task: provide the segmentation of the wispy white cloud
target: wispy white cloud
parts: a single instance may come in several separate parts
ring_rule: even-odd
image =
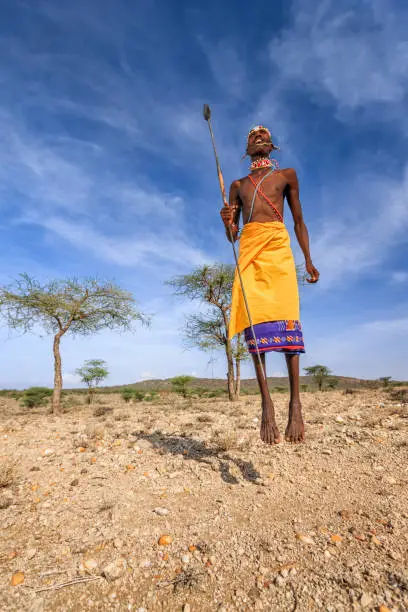
[[[405,25],[408,13],[401,3],[389,2],[382,0],[356,2],[348,0],[339,4],[333,0],[307,1],[296,0],[292,6],[293,23],[271,43],[270,52],[271,58],[289,81],[304,85],[318,93],[324,92],[339,106],[354,109],[372,103],[385,103],[394,106],[403,103],[408,90],[408,44]]]
[[[246,92],[247,74],[247,65],[240,56],[239,51],[239,47],[225,39],[217,42],[213,41],[209,42],[202,35],[198,39],[206,56],[213,76],[218,86],[222,92],[237,99],[242,98]]]
[[[366,175],[357,177],[346,188],[348,193],[332,191],[335,200],[330,203],[330,217],[320,226],[314,223],[314,238],[312,246],[313,259],[322,273],[321,284],[325,288],[340,280],[347,282],[370,270],[374,270],[392,251],[397,245],[406,240],[408,224],[408,210],[405,203],[408,197],[408,167],[399,181],[388,178]],[[352,200],[356,204],[353,214],[343,208],[343,202]]]
[[[211,258],[203,252],[188,243],[186,238],[179,232],[179,237],[173,237],[161,229],[154,232],[148,230],[130,237],[119,235],[114,236],[97,231],[89,225],[75,223],[59,217],[26,217],[26,221],[37,224],[47,229],[77,248],[92,253],[100,259],[122,266],[132,266],[143,264],[152,265],[161,261],[170,262],[185,267],[191,267],[211,262]]]
[[[407,283],[408,281],[408,272],[404,271],[396,271],[392,273],[391,278],[392,282],[400,284]]]
[[[366,323],[362,325],[362,329],[369,331],[391,334],[404,335],[404,336],[408,334],[408,317],[402,317],[404,318],[378,320]]]
[[[397,379],[406,380],[407,376],[406,362],[408,334],[408,319],[404,317],[395,317],[391,314],[388,318],[367,321],[359,325],[352,325],[344,327],[336,333],[335,329],[331,330],[329,342],[327,335],[323,333],[321,328],[310,326],[308,336],[307,351],[304,365],[312,365],[316,363],[322,363],[328,366],[336,375],[353,376],[363,378],[377,378],[390,375]]]
[[[2,116],[3,144],[0,148],[0,176],[8,187],[12,187],[19,197],[14,199],[13,208],[5,198],[1,204],[9,208],[9,222],[22,222],[40,226],[60,237],[79,249],[88,251],[106,261],[123,266],[163,261],[179,265],[197,265],[213,259],[194,245],[194,238],[189,238],[185,226],[185,200],[180,194],[161,191],[142,175],[121,177],[109,168],[109,152],[97,145],[93,147],[68,138],[61,144],[60,140],[44,136],[40,137],[11,117]]]

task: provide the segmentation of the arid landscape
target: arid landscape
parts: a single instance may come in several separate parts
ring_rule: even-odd
[[[234,404],[219,398],[183,399],[167,391],[153,401],[125,403],[119,394],[97,395],[94,405],[88,406],[80,394],[67,397],[62,415],[48,415],[45,408],[23,409],[15,398],[0,397],[0,503],[1,531],[0,554],[0,610],[34,612],[64,610],[204,611],[269,610],[280,612],[323,610],[330,612],[353,610],[408,611],[408,405],[383,390],[361,390],[303,393],[307,439],[303,445],[268,447],[259,442],[260,396],[247,395]],[[273,394],[281,429],[285,428],[288,397],[286,393]]]

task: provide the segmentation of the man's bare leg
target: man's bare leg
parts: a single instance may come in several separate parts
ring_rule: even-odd
[[[276,444],[280,442],[280,435],[275,418],[274,406],[268,388],[267,381],[264,377],[263,372],[264,371],[266,376],[265,353],[261,353],[261,359],[263,371],[260,364],[257,355],[253,355],[253,359],[257,378],[262,398],[262,416],[260,434],[262,441],[268,444]]]
[[[285,433],[285,440],[295,443],[303,442],[305,437],[304,424],[302,414],[302,409],[300,397],[299,363],[299,355],[293,355],[287,354],[286,359],[289,377],[290,389],[290,394],[289,415],[288,424]]]

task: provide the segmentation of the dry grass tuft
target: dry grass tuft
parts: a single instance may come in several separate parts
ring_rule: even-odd
[[[93,414],[96,417],[100,417],[112,412],[113,410],[113,408],[106,406],[99,406],[94,409]]]
[[[125,412],[119,412],[121,413],[117,413],[114,417],[114,420],[119,422],[120,421],[126,421],[130,419],[131,417],[129,413]]]
[[[13,499],[5,496],[0,496],[0,510],[6,509],[12,505],[13,503]]]
[[[103,440],[106,436],[106,431],[105,427],[101,424],[95,424],[89,423],[86,428],[86,434],[89,438],[94,439]]]
[[[197,417],[198,422],[203,423],[213,423],[215,418],[210,415],[206,414],[202,414]]]
[[[0,465],[0,488],[5,488],[10,486],[16,482],[19,474],[17,460],[14,458],[5,458]]]
[[[100,505],[98,509],[98,512],[105,512],[113,509],[115,504],[112,501],[108,500],[104,500]]]
[[[238,440],[236,432],[214,432],[213,437],[212,435],[211,442],[221,451],[228,451],[238,447]]]
[[[200,578],[202,574],[192,569],[186,569],[178,575],[174,581],[174,590],[176,591],[180,589],[192,589],[198,586],[200,581]]]

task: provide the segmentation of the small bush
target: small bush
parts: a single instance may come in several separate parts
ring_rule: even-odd
[[[132,388],[126,388],[121,391],[121,393],[122,399],[127,403],[131,402],[129,401],[134,401],[139,402],[144,400],[146,396],[145,392]],[[152,395],[156,393],[152,392]]]
[[[44,387],[32,387],[25,390],[22,397],[21,402],[24,407],[32,408],[41,406],[45,405],[52,394],[52,390],[48,388]]]
[[[408,402],[408,391],[405,389],[397,389],[399,390],[395,390],[391,391],[390,396],[392,400],[398,402],[402,404],[407,404]]]
[[[122,389],[121,394],[122,399],[127,403],[128,403],[133,399],[134,395],[134,390],[130,388],[124,388],[126,389]]]
[[[20,399],[20,396],[21,398],[23,392],[15,390],[3,389],[1,390],[0,391],[0,397],[10,398],[15,399]]]
[[[274,390],[277,393],[286,393],[287,391],[288,390],[284,387],[278,386],[279,387],[275,387]]]
[[[146,395],[144,392],[135,390],[133,394],[133,397],[135,401],[139,402],[143,401],[146,397]],[[152,392],[150,395],[151,399],[155,399],[158,395],[156,392]]]
[[[144,398],[144,400],[149,402],[157,400],[159,398],[159,394],[157,392],[153,391],[148,394],[143,394],[143,397],[136,401],[142,401]],[[137,392],[140,393],[142,392]]]
[[[224,396],[226,392],[222,389],[215,389],[215,390],[208,392],[207,397],[210,398],[216,398]]]

